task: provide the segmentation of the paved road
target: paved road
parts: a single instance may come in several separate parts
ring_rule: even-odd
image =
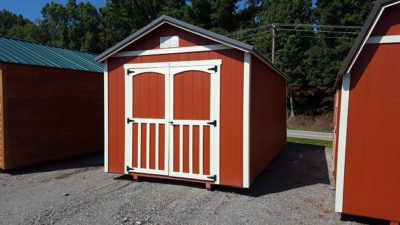
[[[307,131],[297,130],[287,130],[287,135],[288,137],[299,138],[317,140],[332,141],[333,137],[333,135],[332,133],[320,132]]]

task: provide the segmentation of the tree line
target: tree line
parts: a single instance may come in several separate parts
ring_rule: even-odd
[[[288,107],[294,109],[294,114],[304,114],[313,116],[331,112],[333,107],[333,86],[340,66],[351,47],[372,7],[373,0],[319,0],[314,6],[312,0],[107,0],[105,7],[97,8],[89,2],[78,2],[74,0],[69,0],[65,5],[53,2],[45,4],[41,10],[42,18],[35,21],[31,21],[21,16],[5,10],[0,11],[0,35],[23,39],[66,48],[95,53],[100,53],[162,15],[167,15],[224,35],[252,44],[263,54],[270,59],[274,58],[274,63],[284,72],[292,78],[289,83],[288,94],[293,101],[289,101]],[[273,39],[275,44],[273,53]]]

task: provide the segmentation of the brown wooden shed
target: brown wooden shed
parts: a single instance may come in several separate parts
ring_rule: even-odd
[[[103,88],[102,65],[97,63],[94,59],[94,55],[39,44],[0,36],[0,169],[6,170],[91,153],[103,151]]]
[[[399,224],[400,220],[400,147],[397,141],[400,135],[400,48],[400,0],[381,0],[375,2],[375,5],[364,27],[339,72],[336,87],[334,125],[335,123],[334,145],[336,188],[336,211],[345,214],[370,217],[393,221],[393,224]]]
[[[267,166],[286,144],[286,87],[287,77],[271,63],[255,50],[253,46],[231,39],[166,16],[162,16],[98,56],[97,60],[105,64],[105,128],[106,134],[105,171],[109,172],[139,176],[153,176],[171,179],[181,179],[205,183],[209,186],[215,184],[247,188]]]

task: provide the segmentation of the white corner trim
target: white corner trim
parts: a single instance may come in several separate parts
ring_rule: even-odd
[[[108,168],[109,165],[108,160],[109,149],[108,124],[108,108],[109,110],[108,103],[108,63],[106,59],[104,62],[104,72],[103,81],[104,85],[103,89],[104,97],[104,142],[104,172],[108,172],[109,171]]]
[[[349,108],[350,86],[350,74],[347,73],[343,76],[341,94],[340,118],[339,123],[339,135],[337,145],[338,143],[338,149],[336,179],[336,186],[335,207],[335,211],[341,213],[343,212],[344,183],[345,175],[345,170],[346,148],[347,141],[348,119]]]
[[[187,47],[168,48],[160,49],[144,50],[136,51],[132,51],[120,52],[113,55],[111,56],[114,57],[120,57],[135,56],[139,56],[160,55],[168,54],[185,53],[190,53],[197,52],[212,51],[230,49],[232,48],[228,46],[221,44],[216,44],[214,45],[195,46]]]
[[[369,37],[368,40],[366,44],[385,44],[396,43],[400,43],[400,35],[390,35],[388,36],[383,36]]]
[[[398,4],[400,3],[400,1],[397,1],[397,2],[384,6],[379,13],[373,24],[368,33],[368,34],[363,42],[363,43],[360,48],[359,48],[357,53],[355,57],[353,58],[351,63],[349,67],[346,72],[346,73],[350,73],[352,68],[354,65],[364,47],[369,39],[372,32],[376,26],[377,22],[379,21],[381,16],[382,16],[383,12],[385,9]]]
[[[250,86],[251,70],[251,54],[248,52],[244,52],[244,88],[243,97],[244,95],[243,104],[243,188],[250,188],[250,169],[249,171],[250,163],[250,107],[250,90],[251,84]]]

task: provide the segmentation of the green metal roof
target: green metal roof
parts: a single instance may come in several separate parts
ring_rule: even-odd
[[[96,72],[103,72],[103,65],[95,61],[95,55],[81,52],[64,49],[27,41],[5,37],[0,37],[0,62],[20,64],[66,69]]]

